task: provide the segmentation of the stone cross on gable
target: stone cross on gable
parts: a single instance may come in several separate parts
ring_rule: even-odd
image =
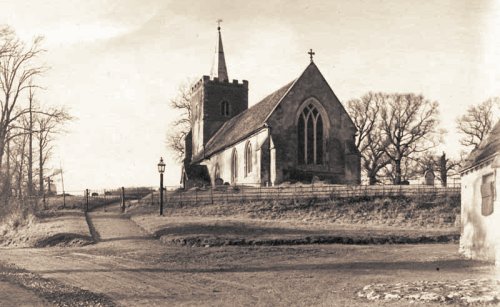
[[[310,51],[308,53],[310,56],[310,61],[313,62],[313,57],[315,54],[311,48]]]

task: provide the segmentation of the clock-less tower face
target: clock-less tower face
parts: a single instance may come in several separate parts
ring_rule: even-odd
[[[211,80],[208,76],[204,76],[202,80],[194,87],[192,96],[191,107],[193,111],[192,118],[193,146],[193,155],[195,156],[199,154],[203,151],[203,147],[225,122],[244,111],[248,108],[248,82],[244,80],[241,84],[236,79],[231,83],[224,81],[220,81],[216,78]]]

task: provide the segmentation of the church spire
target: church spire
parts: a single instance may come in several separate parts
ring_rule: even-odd
[[[221,35],[221,31],[220,23],[223,21],[220,19],[217,21],[218,25],[218,45],[216,57],[217,57],[217,65],[216,63],[217,76],[220,81],[228,81],[228,76],[223,47]]]

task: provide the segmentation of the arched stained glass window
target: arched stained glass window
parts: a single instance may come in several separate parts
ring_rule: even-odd
[[[298,147],[298,160],[299,164],[323,164],[323,154],[324,148],[323,144],[324,134],[323,120],[319,111],[313,104],[308,104],[303,110],[299,117],[297,125]]]

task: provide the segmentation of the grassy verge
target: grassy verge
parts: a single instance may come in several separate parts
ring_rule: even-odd
[[[177,244],[195,246],[245,245],[282,245],[339,243],[344,244],[403,244],[456,242],[459,238],[459,229],[455,222],[460,209],[459,199],[414,199],[406,197],[383,198],[355,198],[347,200],[332,200],[320,201],[313,199],[299,201],[281,200],[239,203],[219,203],[199,205],[193,204],[165,204],[165,217],[158,216],[158,206],[147,203],[129,203],[128,211],[132,220],[151,234],[166,242]]]
[[[12,205],[12,209],[4,215],[0,224],[0,247],[35,247],[58,246],[77,246],[86,245],[92,243],[92,238],[83,212],[77,209],[53,210],[44,210],[36,211],[26,206],[16,205]]]
[[[460,213],[460,198],[445,198],[433,199],[402,197],[388,197],[380,198],[374,197],[372,198],[355,198],[347,200],[322,200],[312,199],[296,201],[292,200],[279,200],[252,202],[203,204],[203,205],[190,204],[168,203],[164,206],[166,215],[173,216],[212,217],[234,217],[264,220],[272,220],[301,221],[309,223],[328,224],[339,224],[373,225],[430,229],[440,228],[445,229],[457,229],[459,221],[457,219]],[[158,211],[158,204],[151,205],[148,201],[141,203],[129,203],[128,211],[134,214],[143,213],[153,213]]]

